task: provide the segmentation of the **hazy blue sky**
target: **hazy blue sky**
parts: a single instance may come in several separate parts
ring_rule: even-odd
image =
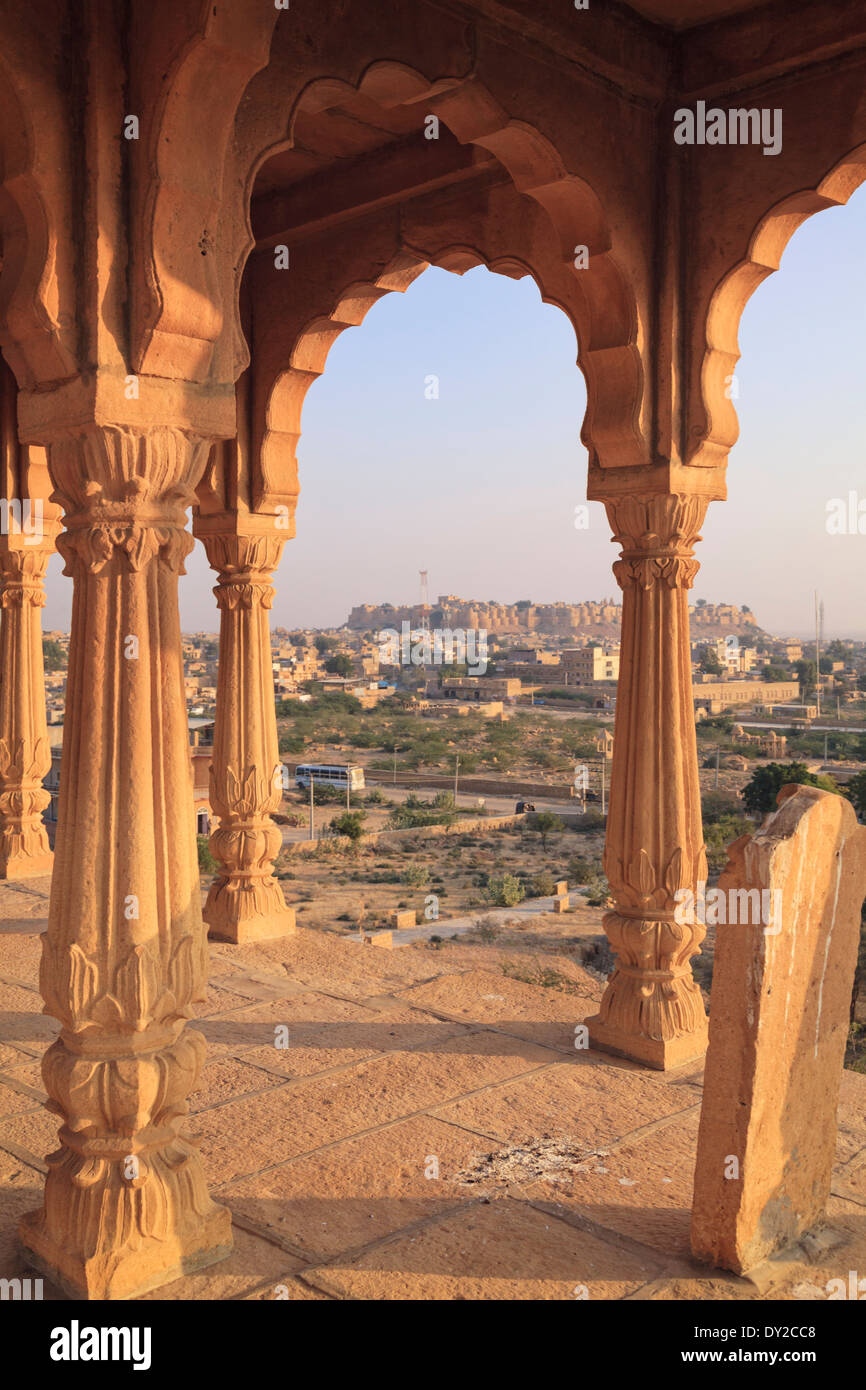
[[[431,267],[405,293],[384,296],[359,327],[345,331],[331,351],[326,371],[307,394],[299,454],[301,485],[296,539],[287,544],[277,581],[274,626],[341,624],[355,602],[417,602],[420,568],[429,569],[431,597],[447,592],[480,598],[578,601],[618,593],[609,566],[616,556],[602,507],[593,503],[589,531],[574,530],[574,507],[585,499],[586,455],[578,437],[586,398],[572,328],[561,311],[543,304],[532,279],[515,282],[480,268],[458,277]],[[866,267],[866,186],[844,207],[812,217],[792,238],[780,271],[761,285],[744,312],[738,370],[740,438],[728,462],[729,501],[711,505],[705,525],[695,597],[750,605],[769,631],[797,634],[811,631],[815,587],[824,597],[828,635],[866,636],[866,535],[830,536],[826,530],[826,501],[855,490],[866,500]],[[217,629],[212,574],[198,545],[180,586],[184,630]],[[45,628],[68,627],[71,587],[54,556],[49,575]],[[439,376],[439,400],[425,400],[425,377]]]

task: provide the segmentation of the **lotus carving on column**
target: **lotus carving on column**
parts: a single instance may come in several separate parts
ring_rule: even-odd
[[[212,764],[211,769],[211,783],[212,797],[217,807],[221,804],[226,808],[226,812],[234,817],[247,820],[266,815],[280,803],[274,789],[275,779],[273,775],[269,779],[259,772],[255,765],[249,765],[241,777],[232,765],[226,766],[224,786],[221,790],[215,786],[216,780]]]
[[[65,953],[53,948],[44,937],[40,986],[46,1005],[45,1011],[61,1019],[75,1034],[102,1031],[121,1033],[143,1032],[152,1025],[191,1016],[191,1006],[201,995],[202,962],[195,959],[195,942],[190,934],[179,941],[172,954],[167,973],[168,989],[160,989],[161,965],[147,946],[137,943],[114,971],[111,988],[102,988],[99,966],[87,956],[77,943],[72,943]]]
[[[15,741],[13,753],[6,738],[2,737],[0,741],[0,781],[11,780],[17,782],[33,781],[40,784],[50,767],[50,755],[46,741],[38,737],[32,747],[32,752],[28,755],[29,741],[19,737]]]
[[[689,872],[689,862],[681,846],[677,846],[672,853],[662,874],[658,875],[652,860],[645,848],[641,848],[633,857],[626,872],[621,858],[606,857],[606,874],[617,891],[617,900],[620,905],[633,911],[650,913],[670,908],[676,900],[676,893],[682,889],[693,887],[696,878],[706,875],[705,849],[702,845],[697,858],[696,874]]]
[[[48,1049],[43,1060],[43,1078],[51,1098],[48,1108],[69,1117],[65,1123],[71,1134],[104,1133],[124,1137],[138,1134],[150,1124],[169,1125],[189,1112],[186,1097],[197,1081],[204,1052],[204,1043],[201,1033],[189,1031],[163,1051],[128,1057],[106,1059],[82,1056],[55,1044]]]

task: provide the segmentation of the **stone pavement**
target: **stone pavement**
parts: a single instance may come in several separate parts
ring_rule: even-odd
[[[148,1294],[149,1299],[700,1299],[825,1298],[827,1281],[866,1268],[866,1076],[844,1073],[835,1178],[829,1213],[837,1245],[825,1240],[741,1278],[698,1266],[689,1255],[689,1212],[701,1089],[701,1067],[663,1075],[574,1047],[575,1026],[597,1009],[603,983],[569,955],[567,919],[538,917],[523,925],[520,943],[416,945],[395,953],[363,949],[337,936],[300,929],[294,938],[248,946],[214,945],[208,996],[197,1023],[208,1039],[208,1062],[191,1105],[190,1130],[199,1137],[213,1195],[232,1210],[236,1245],[229,1260]],[[45,1154],[56,1147],[56,1120],[43,1110],[39,1059],[57,1026],[41,1013],[37,985],[39,938],[47,911],[48,879],[0,886],[0,1279],[27,1272],[14,1240],[18,1218],[39,1201]]]

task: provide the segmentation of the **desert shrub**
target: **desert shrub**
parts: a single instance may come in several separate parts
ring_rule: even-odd
[[[592,879],[598,876],[601,871],[601,865],[600,860],[577,855],[573,855],[568,862],[568,879],[578,885],[586,884]]]
[[[754,822],[741,814],[737,815],[723,815],[717,820],[704,824],[704,831],[708,868],[719,872],[726,864],[728,846],[742,835],[752,833],[755,828]]]
[[[532,896],[537,897],[547,897],[553,895],[555,887],[555,881],[552,874],[546,870],[542,870],[535,875],[530,882],[530,891]]]
[[[610,892],[608,881],[603,874],[595,874],[584,886],[587,899],[590,906],[599,907],[605,905]]]
[[[338,787],[316,784],[314,790],[314,800],[316,805],[335,804],[345,805],[346,799],[346,790]],[[360,794],[356,792],[350,792],[350,805],[360,809],[363,805],[363,800]],[[309,800],[309,790],[302,790],[302,794]]]
[[[525,896],[524,889],[516,877],[508,873],[501,875],[492,875],[488,877],[486,889],[487,897],[497,906],[509,907],[516,906]]]
[[[219,873],[219,865],[211,852],[208,835],[196,835],[199,872],[211,874]]]
[[[333,818],[330,823],[330,828],[333,833],[346,837],[352,841],[358,841],[364,833],[363,824],[365,813],[361,811],[345,811],[341,816]]]
[[[305,746],[305,739],[302,734],[286,732],[280,735],[278,743],[278,750],[280,754],[298,755],[303,753]]]
[[[742,813],[742,803],[736,795],[728,792],[713,790],[708,790],[702,794],[702,816],[704,825],[708,825],[716,822],[725,816],[738,815]]]
[[[400,882],[408,886],[418,888],[425,887],[430,881],[430,874],[428,869],[422,865],[409,865],[400,875]]]

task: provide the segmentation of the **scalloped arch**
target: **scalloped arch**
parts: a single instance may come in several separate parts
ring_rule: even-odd
[[[148,176],[133,183],[133,208],[137,234],[132,239],[132,359],[136,372],[205,381],[211,371],[215,347],[227,321],[231,324],[237,311],[230,303],[233,273],[215,251],[215,233],[220,220],[225,162],[239,103],[252,77],[267,64],[277,11],[258,0],[235,0],[229,5],[203,5],[198,29],[191,34],[164,75],[151,129],[147,132]],[[219,104],[209,99],[216,89],[221,93]]]
[[[293,505],[299,493],[296,452],[300,436],[304,400],[311,385],[324,371],[332,345],[346,328],[359,326],[375,303],[392,291],[403,293],[431,264],[459,275],[479,265],[513,279],[532,278],[543,302],[563,310],[571,320],[567,307],[546,292],[532,268],[511,255],[487,258],[474,247],[455,243],[429,253],[405,244],[375,280],[351,283],[338,292],[330,313],[312,318],[297,336],[286,368],[273,382],[267,401],[259,455],[260,490],[256,505]]]
[[[16,78],[32,76],[10,51],[0,54],[0,250],[2,254],[0,277],[0,340],[4,355],[21,389],[32,389],[38,385],[68,377],[75,369],[74,357],[63,344],[59,328],[62,296],[71,287],[60,283],[57,231],[58,209],[48,182],[64,162],[58,147],[62,125],[52,109],[46,119],[43,106],[34,113],[43,117],[38,135]]]
[[[287,137],[269,144],[250,165],[245,188],[246,245],[238,259],[237,322],[240,333],[240,278],[254,243],[249,211],[255,176],[268,158],[292,146],[295,124],[301,111],[325,111],[342,97],[360,94],[386,107],[429,98],[431,112],[439,117],[461,143],[484,146],[505,167],[517,192],[535,201],[545,211],[556,235],[562,267],[570,272],[576,285],[573,305],[553,300],[570,317],[579,343],[578,363],[587,381],[587,407],[581,435],[595,463],[622,466],[638,465],[647,458],[642,429],[644,382],[642,351],[644,337],[633,288],[613,253],[610,229],[599,198],[587,182],[566,169],[556,148],[542,133],[524,121],[512,119],[477,78],[428,78],[407,64],[379,60],[368,65],[354,82],[338,77],[315,77],[299,94],[290,113]],[[576,246],[588,248],[588,267],[577,270],[574,262]],[[473,264],[488,264],[481,255]],[[543,292],[538,276],[527,266]]]
[[[706,346],[701,367],[701,393],[706,426],[700,431],[695,450],[688,462],[698,462],[696,454],[707,454],[706,462],[722,461],[738,437],[739,423],[732,401],[725,396],[725,388],[740,356],[738,337],[741,318],[746,304],[763,280],[779,268],[784,250],[797,229],[812,215],[830,207],[844,205],[859,185],[866,181],[866,144],[860,144],[839,160],[815,187],[798,191],[775,203],[759,221],[750,240],[747,255],[721,281],[711,297],[706,320]]]

